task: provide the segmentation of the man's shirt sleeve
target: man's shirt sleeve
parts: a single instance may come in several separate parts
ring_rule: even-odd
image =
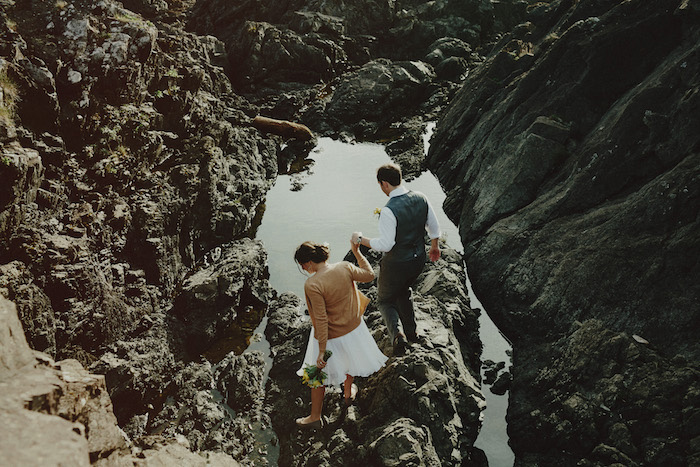
[[[375,250],[382,252],[387,252],[391,250],[395,244],[397,221],[395,216],[389,208],[385,206],[381,210],[378,223],[379,236],[374,238],[370,239],[370,247]]]

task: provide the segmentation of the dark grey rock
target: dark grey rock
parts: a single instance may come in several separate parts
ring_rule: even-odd
[[[692,463],[698,453],[682,430],[677,411],[663,422],[645,408],[674,404],[675,391],[629,393],[631,380],[676,381],[676,376],[642,376],[645,360],[602,353],[594,344],[578,346],[579,356],[556,378],[549,378],[551,356],[569,345],[557,339],[572,332],[572,322],[598,319],[607,332],[643,336],[670,374],[693,374],[698,365],[681,370],[670,363],[676,354],[696,362],[699,350],[695,333],[700,297],[695,258],[700,247],[698,223],[700,165],[696,150],[698,134],[690,129],[700,125],[694,109],[700,76],[690,57],[698,53],[696,14],[685,2],[630,2],[623,4],[552,5],[531,8],[528,19],[494,44],[483,64],[471,70],[465,84],[439,122],[426,161],[448,192],[444,210],[458,222],[474,290],[495,322],[514,343],[513,383],[510,390],[509,435],[517,459],[524,464],[589,462],[662,465]],[[620,403],[623,397],[637,408],[621,415],[623,421],[640,420],[627,426],[635,442],[632,450],[620,426],[610,431],[616,412],[609,413],[610,401],[597,401],[594,388],[583,389],[576,378],[592,381],[620,365],[621,357],[626,363],[618,383],[605,386],[605,393]],[[615,442],[606,439],[614,432]]]
[[[180,317],[184,325],[189,351],[194,354],[201,353],[218,338],[233,323],[240,320],[239,316],[249,313],[253,310],[264,309],[272,295],[272,291],[266,279],[269,275],[267,268],[267,256],[261,242],[245,239],[218,248],[221,252],[217,259],[206,265],[184,280],[181,292],[176,299],[173,311],[176,316]]]
[[[539,359],[547,356],[549,362],[537,368],[514,373],[513,388],[510,393],[509,432],[519,434],[511,438],[514,451],[528,453],[544,462],[555,459],[594,460],[602,462],[620,462],[627,465],[648,463],[655,465],[684,464],[698,454],[692,446],[693,432],[689,424],[698,411],[696,407],[699,392],[697,383],[698,371],[690,362],[681,357],[670,359],[623,333],[617,333],[605,328],[599,320],[585,322],[554,344],[535,347],[513,355],[516,368],[524,366],[519,359]]]

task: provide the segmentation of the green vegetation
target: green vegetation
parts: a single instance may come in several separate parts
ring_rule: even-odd
[[[182,75],[180,75],[175,67],[171,67],[170,69],[166,71],[164,75],[167,77],[176,78],[182,78]]]
[[[124,23],[129,23],[148,26],[149,27],[155,27],[151,21],[145,20],[141,17],[135,14],[133,14],[127,11],[121,11],[123,12],[116,13],[114,17],[117,21]]]
[[[11,165],[11,161],[9,157],[5,156],[2,156],[0,159],[0,164],[5,166],[9,166]]]
[[[6,70],[2,70],[0,73],[0,117],[10,120],[14,117],[14,113],[16,109],[17,103],[19,100],[19,93],[16,85],[7,74]]]

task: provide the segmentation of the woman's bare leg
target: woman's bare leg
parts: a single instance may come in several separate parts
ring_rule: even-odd
[[[352,393],[352,389],[354,377],[348,374],[346,374],[346,379],[344,383],[344,397],[346,401],[350,401],[353,397]]]
[[[325,392],[325,385],[320,387],[311,389],[311,396],[312,406],[311,410],[310,421],[320,420],[322,412],[324,396]]]
[[[301,424],[306,424],[320,420],[321,418],[323,403],[325,391],[325,385],[320,387],[311,389],[311,400],[312,404],[311,409],[311,414],[306,417],[297,419],[297,422]]]

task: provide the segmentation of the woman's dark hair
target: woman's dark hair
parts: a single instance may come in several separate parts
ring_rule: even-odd
[[[397,164],[389,163],[384,165],[383,165],[377,169],[377,181],[380,182],[385,181],[394,186],[400,186],[402,178],[402,173],[400,168]]]
[[[297,263],[302,264],[311,261],[315,263],[321,263],[329,259],[330,253],[330,249],[326,244],[322,245],[307,241],[298,246],[294,255],[294,258]]]

